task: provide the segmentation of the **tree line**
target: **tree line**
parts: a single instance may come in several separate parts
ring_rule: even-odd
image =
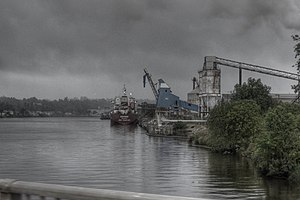
[[[63,99],[54,100],[38,99],[35,97],[19,99],[12,97],[6,97],[2,96],[4,97],[0,97],[0,117],[20,117],[43,116],[86,116],[90,114],[91,110],[96,109],[102,109],[106,110],[111,108],[111,99],[89,99],[85,97],[77,98],[70,98],[66,97]]]

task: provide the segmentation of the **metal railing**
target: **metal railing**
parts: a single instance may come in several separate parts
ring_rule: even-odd
[[[49,198],[58,200],[62,199],[77,200],[203,200],[205,199],[198,198],[180,197],[163,195],[129,192],[100,189],[84,188],[82,187],[68,186],[52,184],[48,184],[32,182],[27,182],[10,179],[0,179],[0,200],[23,200],[21,199],[29,200],[33,197],[39,197],[40,200],[44,200]]]

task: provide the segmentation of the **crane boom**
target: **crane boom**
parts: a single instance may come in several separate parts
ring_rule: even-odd
[[[148,80],[154,95],[157,101],[158,99],[158,95],[159,97],[158,91],[157,91],[153,82],[151,76],[148,72],[146,68],[144,69],[145,75],[143,77],[144,88],[146,83],[146,77]]]

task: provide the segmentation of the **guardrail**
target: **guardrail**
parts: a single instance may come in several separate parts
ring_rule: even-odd
[[[130,192],[118,191],[102,189],[96,189],[80,187],[59,185],[53,184],[48,184],[32,182],[27,182],[10,179],[0,179],[0,200],[23,200],[21,199],[29,200],[35,197],[39,197],[40,200],[44,200],[49,198],[58,200],[62,199],[77,200],[203,200],[205,199],[197,198],[181,197],[162,195],[151,194]]]
[[[179,120],[164,119],[162,117],[161,121],[166,122],[178,122],[193,123],[207,123],[207,120],[183,120],[177,119]]]

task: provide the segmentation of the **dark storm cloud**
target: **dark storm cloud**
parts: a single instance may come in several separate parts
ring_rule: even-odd
[[[274,0],[264,1],[260,0],[230,1],[220,1],[211,1],[210,10],[209,8],[208,16],[211,17],[228,19],[229,20],[240,19],[242,22],[239,27],[243,32],[248,31],[252,28],[258,28],[262,23],[266,23],[270,28],[279,29],[281,25],[286,28],[299,30],[299,23],[295,20],[298,18],[299,20],[299,7],[295,1],[282,1]]]
[[[180,56],[188,55],[196,52],[190,39],[187,25],[180,23],[173,12],[178,8],[173,6],[171,2],[165,3],[160,1],[89,1],[73,1],[12,1],[1,2],[3,24],[5,32],[0,34],[6,43],[1,47],[3,61],[7,61],[7,65],[2,65],[2,69],[11,70],[33,70],[38,72],[44,68],[40,64],[48,61],[54,72],[61,67],[67,68],[68,71],[72,73],[83,72],[88,73],[92,71],[96,68],[104,72],[116,71],[129,72],[138,68],[134,65],[146,62],[152,62],[153,57],[161,56],[165,55],[173,59],[173,55]],[[95,60],[94,66],[90,66],[84,65],[84,59],[89,60]],[[52,66],[53,59],[61,61]],[[72,66],[68,66],[68,60],[72,60]],[[75,62],[79,55],[81,61]],[[128,58],[132,56],[140,56],[142,57]],[[160,64],[159,68],[164,67]],[[142,53],[143,55],[136,55]]]
[[[299,2],[292,0],[287,1],[273,0],[266,1],[262,0],[189,0],[185,1],[179,0],[87,0],[1,0],[0,5],[0,71],[6,72],[52,76],[65,73],[71,76],[89,77],[102,76],[109,77],[107,80],[125,82],[138,80],[136,76],[141,76],[143,67],[147,65],[150,71],[159,78],[164,78],[177,87],[182,83],[190,84],[190,79],[202,65],[203,57],[207,55],[213,55],[265,65],[285,66],[290,65],[289,59],[293,56],[291,43],[290,35],[300,29]]]

